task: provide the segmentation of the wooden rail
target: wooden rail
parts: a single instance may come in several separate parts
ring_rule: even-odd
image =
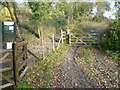
[[[39,60],[42,60],[33,53],[29,50],[28,51],[27,46],[28,42],[26,41],[22,41],[24,42],[18,42],[20,43],[13,42],[13,47],[12,45],[13,50],[9,51],[10,50],[2,50],[2,55],[3,53],[2,59],[1,57],[2,61],[1,64],[9,63],[13,63],[13,66],[4,68],[2,69],[0,69],[0,73],[2,73],[2,78],[3,79],[0,79],[1,80],[7,80],[9,83],[2,85],[2,87],[0,87],[1,88],[3,87],[4,88],[11,85],[17,85],[17,82],[21,80],[22,80],[22,79],[26,72],[29,68],[28,61],[29,63],[29,59],[27,57],[27,53],[28,53],[34,57]],[[5,72],[9,72],[8,71],[13,73],[8,75],[3,74]],[[13,55],[13,58],[8,58],[9,55]],[[22,62],[22,64],[19,63]],[[10,79],[13,78],[15,79]]]
[[[29,61],[27,57],[27,53],[28,53],[37,59],[40,60],[40,58],[38,57],[33,53],[29,50],[28,51],[27,46],[28,42],[26,41],[25,41],[18,43],[14,42],[13,45],[13,65],[14,69],[13,67],[14,73],[15,86],[16,84],[17,86],[17,81],[23,80],[22,79],[29,67],[28,63]],[[19,57],[23,57],[22,60],[19,60]],[[18,66],[19,62],[23,62],[22,63],[19,67],[19,64]]]
[[[5,80],[9,82],[9,83],[2,85],[2,87],[0,87],[0,89],[13,85],[15,85],[14,80],[10,79],[13,77],[13,74],[6,74],[3,72],[7,72],[12,73],[13,71],[13,66],[9,66],[11,67],[5,67],[1,69],[0,68],[0,73],[2,73],[2,79],[0,79],[0,81],[3,80]],[[11,63],[14,61],[10,58],[7,58],[11,55],[12,51],[4,49],[2,51],[2,56],[1,60],[2,60],[1,64],[4,65],[6,63]]]
[[[70,33],[70,30],[69,33],[65,32],[61,30],[62,41],[66,42],[73,46],[87,45],[98,45],[99,44],[99,40],[101,36],[100,33],[102,32],[98,32],[96,31],[90,32],[86,34],[80,35],[82,34],[74,33]],[[99,38],[99,39],[98,40],[98,38]]]
[[[17,45],[15,47],[17,48],[22,47],[28,44],[28,42],[26,41],[22,41],[24,42],[18,42],[20,43],[13,42]]]

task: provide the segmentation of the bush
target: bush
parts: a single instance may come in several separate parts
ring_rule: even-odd
[[[101,46],[103,49],[110,50],[120,50],[120,28],[118,24],[120,23],[120,21],[115,21],[111,23],[110,23],[107,29],[102,38],[102,41]]]
[[[101,49],[113,51],[111,52],[115,52],[110,54],[113,56],[115,56],[120,57],[120,25],[119,27],[120,21],[116,20],[114,21],[111,23],[110,23],[105,32],[102,38],[101,45],[100,44]],[[117,52],[117,56],[116,54]]]

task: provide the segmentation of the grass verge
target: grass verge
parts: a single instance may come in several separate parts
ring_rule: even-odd
[[[45,59],[46,60],[34,62],[36,63],[31,67],[30,68],[27,72],[22,81],[18,82],[18,84],[17,88],[35,88],[39,87],[44,88],[48,88],[55,87],[54,84],[54,75],[55,75],[54,71],[55,67],[59,61],[60,59],[65,53],[68,49],[68,46],[66,44],[62,44],[58,50],[53,51],[49,53],[48,54]]]

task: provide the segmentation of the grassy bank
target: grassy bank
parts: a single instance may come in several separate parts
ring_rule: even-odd
[[[65,53],[68,49],[68,46],[64,44],[62,44],[58,50],[53,51],[49,53],[48,54],[45,59],[46,60],[41,61],[37,61],[34,65],[33,64],[27,72],[22,81],[19,82],[17,88],[33,88],[40,87],[44,88],[45,86],[45,88],[50,87],[54,87],[54,75],[55,75],[54,71],[55,67],[59,61],[60,59]]]

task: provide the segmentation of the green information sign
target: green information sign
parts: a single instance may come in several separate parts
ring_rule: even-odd
[[[6,46],[7,44],[12,42],[16,40],[16,26],[14,21],[3,21],[2,24],[2,42],[5,44],[3,46],[7,47]]]

